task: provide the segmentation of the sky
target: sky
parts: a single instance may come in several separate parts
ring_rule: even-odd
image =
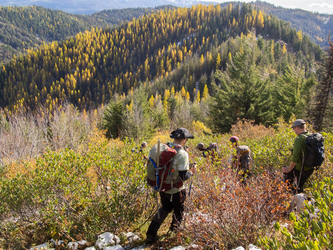
[[[161,5],[166,4],[167,1],[171,4],[175,3],[177,6],[177,3],[190,3],[195,0],[95,0],[94,1],[88,0],[0,0],[0,6],[14,5],[21,6],[29,5],[33,4],[42,5],[38,3],[48,3],[47,7],[53,8],[54,4],[58,8],[63,10],[67,8],[72,7],[79,9],[86,8],[90,8],[96,12],[106,8],[108,9],[112,9],[113,3],[117,5],[115,8],[124,8],[128,2],[129,7],[134,7],[136,2],[138,7],[139,6],[153,7]],[[262,0],[262,1],[286,8],[290,8],[294,9],[297,8],[309,11],[316,12],[323,14],[329,14],[333,15],[333,0]],[[234,1],[245,2],[251,2],[257,0],[196,0],[197,1],[215,2],[218,3]],[[93,3],[94,8],[91,7]],[[71,12],[76,10],[72,10]]]
[[[333,0],[264,0],[263,2],[271,3],[272,4],[286,8],[290,8],[294,9],[297,8],[309,11],[318,12],[322,14],[333,14]],[[243,2],[247,2],[256,1],[254,0],[240,0],[239,1]],[[229,1],[223,0],[214,0],[217,2],[227,2]],[[210,1],[208,0],[202,0],[205,1]]]

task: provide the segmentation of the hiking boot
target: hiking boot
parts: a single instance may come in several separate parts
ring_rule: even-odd
[[[167,234],[176,233],[179,231],[179,226],[171,225],[167,233]]]
[[[146,243],[148,244],[152,244],[156,242],[158,238],[155,236],[150,235],[148,234],[146,239]]]

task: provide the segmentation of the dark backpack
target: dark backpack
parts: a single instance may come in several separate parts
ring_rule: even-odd
[[[314,133],[307,136],[305,142],[306,146],[306,150],[304,156],[304,166],[307,167],[314,168],[318,169],[319,167],[323,162],[325,158],[324,153],[324,140],[323,136],[319,133]]]
[[[149,160],[147,166],[147,181],[148,185],[152,186],[156,191],[163,192],[167,191],[173,188],[179,188],[183,186],[183,182],[179,180],[178,175],[173,167],[172,161],[174,157],[178,152],[182,148],[179,146],[171,147],[167,144],[160,144],[159,161],[159,166],[157,166],[158,149],[158,145],[156,143],[151,149],[149,153]]]

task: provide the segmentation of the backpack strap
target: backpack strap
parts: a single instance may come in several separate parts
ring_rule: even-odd
[[[175,183],[174,183],[172,179],[170,184],[163,183],[162,186],[164,186],[164,184],[167,189],[179,188],[182,187],[183,183],[183,181],[181,181],[181,180]],[[170,145],[172,144],[169,142],[165,144],[171,148],[175,149],[177,151],[177,155],[179,151],[183,149],[184,150],[185,150],[182,146],[178,144],[174,145]],[[175,170],[172,168],[169,170],[173,173]],[[173,195],[171,195],[170,202],[172,202]],[[178,172],[178,169],[177,170]]]

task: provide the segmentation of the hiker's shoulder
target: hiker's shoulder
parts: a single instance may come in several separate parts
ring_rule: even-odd
[[[307,136],[310,135],[310,132],[304,132],[300,134],[295,138],[295,142],[304,142]]]
[[[168,146],[177,150],[177,152],[181,152],[182,151],[186,152],[184,148],[179,144],[173,143],[167,143]]]

